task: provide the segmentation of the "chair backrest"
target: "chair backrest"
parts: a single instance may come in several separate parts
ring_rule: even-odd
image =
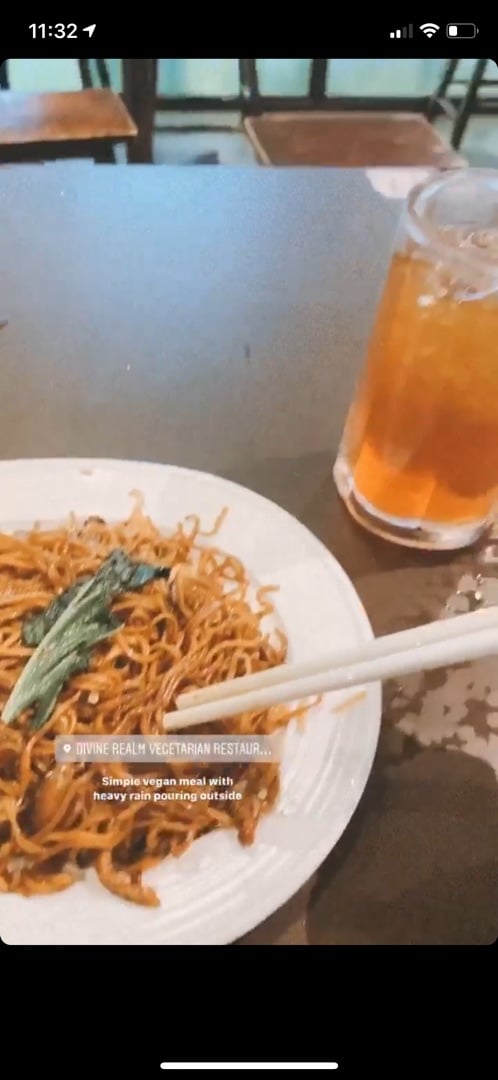
[[[328,111],[358,110],[401,111],[424,113],[431,98],[431,93],[409,95],[361,94],[350,96],[330,92],[329,87],[331,67],[336,63],[333,59],[315,58],[309,61],[308,79],[306,92],[294,95],[262,93],[261,89],[257,59],[238,59],[239,71],[241,107],[243,114],[249,115],[273,111],[288,111],[324,109]],[[439,68],[433,72],[434,79],[437,78]]]

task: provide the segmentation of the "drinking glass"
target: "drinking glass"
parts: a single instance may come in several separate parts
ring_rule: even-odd
[[[433,176],[413,190],[405,206],[386,283],[369,344],[365,367],[349,412],[334,471],[335,483],[352,516],[368,529],[398,543],[432,549],[454,549],[472,544],[491,524],[498,499],[498,171],[461,169]]]

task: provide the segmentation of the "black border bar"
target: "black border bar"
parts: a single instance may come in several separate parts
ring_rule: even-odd
[[[449,38],[445,30],[457,13],[452,9],[443,14],[431,9],[431,20],[439,29],[430,39],[421,30],[420,12],[404,11],[402,20],[384,15],[379,17],[375,9],[350,8],[334,12],[334,17],[323,23],[310,16],[298,19],[289,12],[285,27],[279,24],[277,33],[268,35],[265,19],[265,51],[276,52],[284,43],[286,52],[292,51],[292,29],[297,29],[296,44],[300,53],[326,45],[336,56],[352,58],[404,58],[464,57],[498,59],[498,31],[493,15],[471,11],[478,33],[474,39]],[[38,27],[43,22],[46,28],[44,37],[38,31],[35,38],[29,28],[34,19],[34,15],[11,11],[0,19],[0,53],[23,57],[78,58],[83,54],[116,56],[131,51],[149,54],[157,43],[167,49],[171,36],[166,34],[160,10],[147,7],[133,14],[122,7],[118,14],[87,9],[82,20],[71,12],[64,26],[75,26],[71,37],[57,38],[54,29],[61,21],[61,12],[48,11],[35,21]],[[212,37],[214,52],[223,38],[215,17],[193,15],[186,10],[189,34],[177,34],[182,27],[182,12],[175,9],[178,25],[175,29],[175,46],[190,54],[198,37],[206,51]],[[320,101],[326,78],[326,60],[315,60],[311,81],[312,97]],[[258,18],[254,17],[241,31],[249,52],[253,36],[259,48],[262,41]],[[391,38],[390,34],[400,27],[413,25],[413,37]],[[250,85],[254,80],[250,68],[254,61],[244,59],[244,85]],[[96,28],[91,38],[82,29],[95,23]]]

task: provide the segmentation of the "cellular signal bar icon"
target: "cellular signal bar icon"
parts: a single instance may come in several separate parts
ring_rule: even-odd
[[[413,38],[413,25],[411,24],[408,26],[402,27],[401,29],[397,29],[390,32],[390,38],[404,39],[409,38]]]

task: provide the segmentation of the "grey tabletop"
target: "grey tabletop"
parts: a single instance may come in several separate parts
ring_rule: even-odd
[[[361,173],[271,172],[254,169],[73,169],[61,167],[4,170],[0,178],[1,216],[2,314],[10,321],[2,342],[2,378],[12,422],[0,432],[1,456],[96,453],[155,459],[225,472],[248,465],[324,452],[331,457],[380,287],[396,212],[393,204],[377,196]]]
[[[360,170],[356,170],[59,166],[0,169],[0,317],[9,321],[0,334],[1,457],[91,456],[145,459],[197,467],[235,479],[277,501],[307,524],[332,549],[354,581],[378,633],[434,618],[450,605],[471,605],[475,580],[491,595],[496,584],[492,547],[451,558],[430,556],[392,547],[357,530],[338,503],[331,477],[334,456],[385,273],[400,205],[378,193]],[[361,806],[337,848],[303,892],[245,939],[243,944],[426,943],[485,943],[497,937],[498,873],[496,854],[498,743],[497,727],[498,675],[484,660],[468,669],[410,678],[385,688],[383,728],[375,766]]]

